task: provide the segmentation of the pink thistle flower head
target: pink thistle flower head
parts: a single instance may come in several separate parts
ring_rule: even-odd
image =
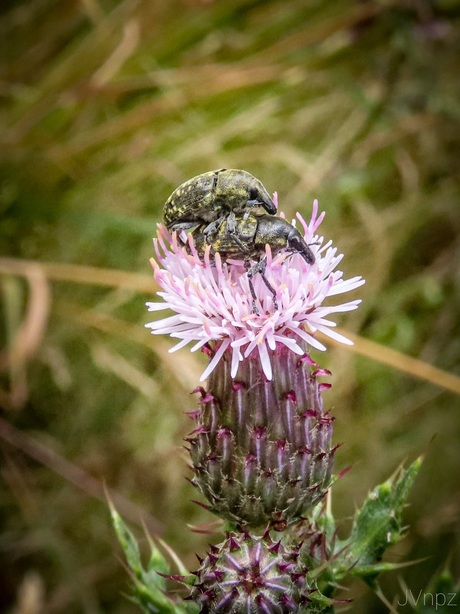
[[[365,283],[360,276],[344,280],[342,271],[336,269],[343,257],[331,243],[316,233],[326,213],[318,214],[318,203],[315,199],[309,223],[298,213],[292,224],[298,228],[315,256],[315,264],[308,264],[300,254],[282,251],[273,255],[269,245],[266,246],[266,277],[276,293],[276,300],[260,275],[256,274],[253,278],[258,313],[253,313],[253,304],[248,279],[243,260],[223,259],[219,253],[212,254],[210,245],[206,247],[204,255],[200,256],[195,248],[193,234],[170,234],[162,224],[158,224],[158,234],[154,241],[156,259],[151,259],[155,279],[162,290],[157,293],[163,301],[146,303],[150,312],[171,309],[175,314],[146,324],[153,334],[167,334],[180,341],[169,351],[175,351],[192,342],[191,352],[212,344],[214,353],[200,380],[206,379],[228,349],[231,353],[231,376],[236,376],[240,362],[254,352],[258,352],[263,371],[268,380],[272,379],[271,353],[281,344],[299,355],[305,354],[308,346],[323,351],[327,348],[314,337],[317,330],[332,338],[350,346],[352,342],[332,329],[337,325],[327,317],[331,314],[355,310],[361,301],[353,300],[337,304],[329,304],[329,298],[351,291]]]

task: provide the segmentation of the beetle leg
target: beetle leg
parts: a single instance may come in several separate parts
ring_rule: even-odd
[[[236,231],[237,230],[236,225],[236,216],[232,211],[227,218],[227,231],[229,235],[231,235],[233,241],[240,249],[242,253],[248,255],[245,257],[249,258],[250,248],[242,242],[238,235]]]
[[[203,233],[205,237],[208,244],[212,243],[213,240],[217,234],[222,224],[226,218],[227,224],[227,232],[232,235],[232,237],[240,248],[244,248],[243,244],[239,241],[236,235],[236,219],[235,215],[232,211],[225,219],[225,215],[221,215],[218,219],[211,222],[204,228]]]
[[[204,228],[203,233],[205,237],[206,241],[206,243],[210,244],[217,233],[221,224],[223,220],[223,217],[220,218],[210,223]]]
[[[227,232],[230,234],[234,235],[236,231],[236,217],[234,212],[230,212],[227,218]]]
[[[265,284],[269,291],[272,293],[275,310],[278,310],[278,305],[276,297],[276,292],[275,290],[268,280],[265,274],[266,266],[266,256],[264,255],[262,259],[255,265]]]
[[[245,271],[246,269],[248,279],[249,287],[252,298],[252,310],[255,315],[259,313],[258,309],[256,305],[257,296],[256,296],[252,281],[252,278],[254,274],[254,268],[251,264],[248,256],[244,261]]]
[[[268,290],[272,293],[275,310],[278,310],[278,305],[276,297],[276,291],[270,283],[268,279],[265,274],[266,266],[266,255],[257,262],[251,266],[249,259],[245,259],[245,267],[247,272],[250,290],[252,296],[253,302],[253,313],[258,313],[258,310],[255,304],[257,297],[252,283],[252,279],[255,274],[258,273],[260,274]]]
[[[194,221],[192,222],[179,222],[171,224],[172,225],[167,226],[168,231],[172,233],[172,232],[176,231],[178,232],[182,230],[190,230],[194,228],[197,228],[200,224],[200,222]]]

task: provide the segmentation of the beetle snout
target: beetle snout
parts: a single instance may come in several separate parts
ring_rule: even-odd
[[[248,194],[249,197],[247,203],[247,207],[263,207],[268,214],[274,215],[277,211],[276,205],[270,197],[268,193],[262,185],[250,188]]]
[[[259,194],[258,196],[247,201],[247,207],[263,207],[268,214],[274,215],[277,210],[275,205],[273,201],[269,198],[261,198]]]
[[[307,263],[311,265],[315,263],[315,257],[311,249],[297,230],[294,227],[289,233],[287,240],[288,246],[291,251],[298,253],[302,256]]]
[[[269,198],[270,199],[259,202],[259,205],[264,207],[264,208],[267,212],[268,213],[272,215],[276,214],[277,210],[277,209],[273,201]]]

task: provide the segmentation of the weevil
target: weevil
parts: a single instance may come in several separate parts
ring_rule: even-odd
[[[199,226],[201,231],[210,243],[214,235],[220,234],[219,229],[224,220],[231,214],[247,214],[257,207],[261,207],[269,214],[276,214],[276,205],[261,182],[245,170],[234,169],[219,169],[201,174],[188,180],[175,189],[165,203],[163,211],[164,222],[169,231],[190,230]]]
[[[256,302],[257,298],[252,281],[255,274],[260,274],[268,290],[272,293],[275,309],[278,309],[275,290],[265,275],[266,264],[265,245],[269,245],[273,255],[283,250],[288,252],[300,254],[309,265],[315,264],[315,256],[307,243],[300,233],[293,225],[283,218],[277,216],[248,214],[238,216],[231,214],[222,223],[212,240],[198,229],[193,233],[196,249],[202,255],[209,244],[213,253],[217,252],[226,260],[231,258],[244,260],[244,265],[247,272],[252,300],[253,313],[258,313]]]

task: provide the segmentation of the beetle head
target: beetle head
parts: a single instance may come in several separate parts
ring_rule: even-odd
[[[226,169],[219,172],[216,190],[216,195],[225,199],[231,203],[231,208],[237,211],[241,208],[241,211],[247,211],[248,208],[257,207],[263,207],[268,214],[276,214],[276,206],[269,194],[261,182],[247,171],[235,169]]]
[[[300,254],[304,259],[307,263],[311,265],[315,263],[315,257],[312,251],[298,230],[292,225],[287,236],[287,243],[289,251]]]

